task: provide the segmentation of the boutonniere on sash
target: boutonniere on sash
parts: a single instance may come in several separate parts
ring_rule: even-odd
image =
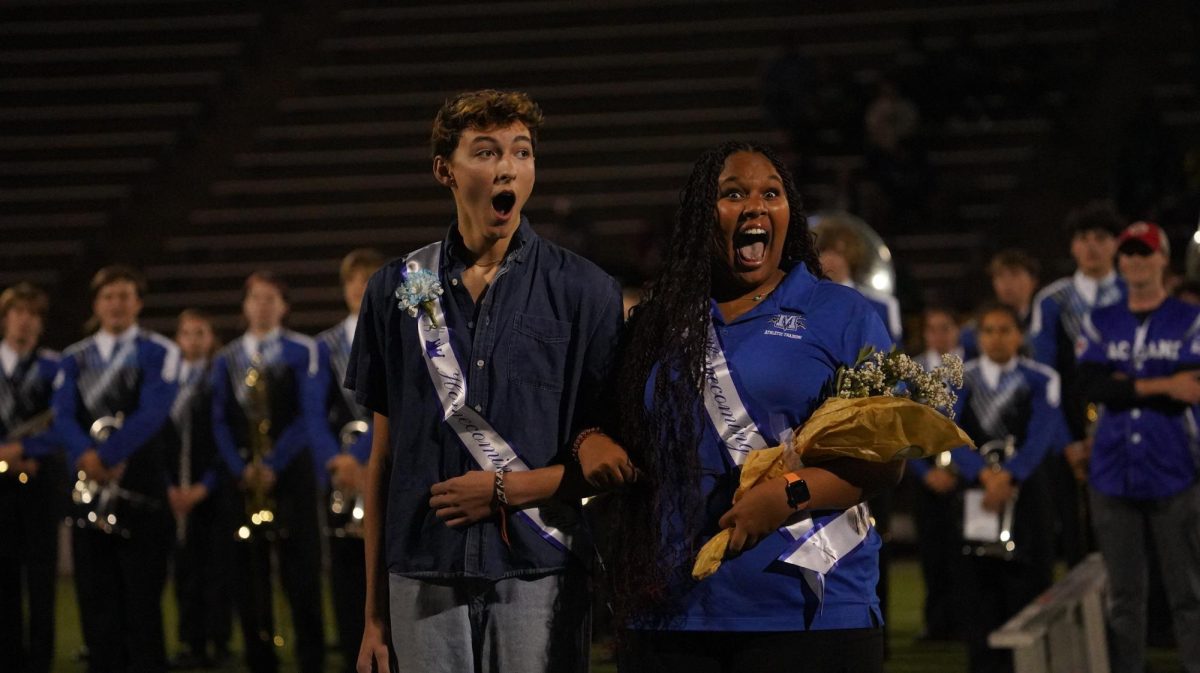
[[[962,360],[953,354],[942,355],[942,365],[928,371],[908,356],[894,350],[885,353],[866,346],[853,366],[839,368],[831,394],[787,442],[778,446],[751,450],[745,455],[738,489],[733,498],[734,503],[755,485],[780,476],[795,467],[797,459],[804,465],[811,466],[839,458],[850,458],[874,462],[924,458],[964,445],[974,448],[973,442],[951,417],[957,398],[954,389],[962,387]],[[693,568],[693,577],[701,580],[716,572],[725,556],[731,531],[727,529],[720,532],[701,548]]]
[[[426,269],[412,268],[411,265],[405,276],[405,281],[394,292],[399,308],[406,311],[411,317],[417,317],[419,310],[423,310],[433,323],[434,328],[438,326],[434,314],[434,303],[443,293],[443,288],[436,274]]]

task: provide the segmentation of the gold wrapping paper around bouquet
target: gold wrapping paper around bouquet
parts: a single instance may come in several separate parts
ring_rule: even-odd
[[[951,419],[930,407],[902,397],[873,396],[852,399],[832,398],[825,401],[793,437],[791,444],[792,452],[785,453],[783,445],[750,452],[742,468],[739,486],[733,498],[735,503],[749,490],[758,484],[780,476],[791,469],[790,455],[798,456],[804,465],[811,466],[839,458],[848,458],[877,462],[924,458],[964,445],[974,447],[973,441]],[[701,548],[691,574],[696,579],[703,579],[715,573],[725,557],[731,532],[725,528]]]

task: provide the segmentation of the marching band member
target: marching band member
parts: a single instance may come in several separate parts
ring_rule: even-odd
[[[281,582],[289,603],[296,634],[295,650],[302,673],[323,671],[324,651],[320,582],[320,549],[313,464],[309,453],[315,425],[324,423],[324,412],[315,405],[315,378],[318,367],[317,347],[314,340],[281,327],[289,307],[285,282],[273,273],[257,270],[245,281],[243,307],[248,330],[220,351],[214,361],[211,374],[213,434],[220,454],[246,499],[247,519],[237,530],[238,540],[234,566],[235,599],[242,627],[246,661],[253,673],[272,673],[279,668],[275,648],[280,641],[272,609],[270,559],[272,546],[277,547]],[[250,515],[251,501],[260,506]]]
[[[1062,409],[1067,423],[1070,441],[1047,460],[1059,523],[1059,551],[1070,565],[1079,562],[1091,548],[1086,499],[1080,496],[1082,486],[1077,482],[1090,447],[1087,405],[1076,375],[1075,344],[1080,335],[1080,327],[1088,311],[1122,302],[1125,296],[1125,285],[1114,270],[1116,239],[1124,224],[1110,202],[1094,201],[1073,211],[1067,218],[1066,227],[1071,237],[1070,252],[1078,267],[1075,273],[1047,285],[1035,296],[1029,332],[1033,359],[1058,371],[1062,383],[1063,399]]]
[[[959,518],[957,508],[958,479],[951,466],[939,462],[944,453],[936,458],[908,461],[906,470],[917,483],[914,495],[914,521],[919,541],[918,550],[925,590],[923,613],[925,630],[920,636],[922,640],[957,640],[961,629],[961,616],[958,611],[957,588],[955,578],[961,553],[961,536],[956,529]],[[924,310],[922,334],[926,350],[915,358],[928,372],[941,365],[943,355],[952,354],[963,357],[963,350],[959,343],[960,331],[956,317],[948,309],[931,307]]]
[[[0,357],[4,372],[0,380],[0,514],[0,606],[0,652],[16,669],[36,673],[49,673],[53,657],[58,532],[65,509],[66,470],[59,445],[50,427],[52,385],[59,369],[59,355],[37,347],[48,306],[48,295],[29,283],[21,282],[0,293],[0,323],[3,327]],[[24,615],[23,602],[28,603],[28,622]]]
[[[822,217],[814,227],[814,232],[822,266],[827,276],[835,282],[855,289],[864,296],[887,327],[894,344],[903,344],[903,332],[900,307],[895,297],[882,293],[856,282],[860,269],[865,263],[867,252],[862,238],[857,231],[836,215]]]
[[[139,272],[124,266],[108,266],[97,272],[91,283],[94,318],[100,329],[64,351],[53,397],[54,427],[66,447],[69,466],[83,475],[79,483],[100,485],[81,505],[85,511],[73,531],[75,577],[89,668],[94,673],[119,671],[160,673],[166,666],[160,598],[166,581],[171,530],[165,481],[168,420],[177,389],[179,349],[172,341],[137,326],[147,284]]]
[[[228,530],[230,516],[227,493],[217,494],[224,481],[212,433],[211,414],[210,363],[217,344],[211,320],[204,312],[188,308],[179,315],[175,339],[183,356],[178,379],[180,390],[170,412],[177,439],[168,455],[169,473],[168,501],[176,520],[176,547],[174,557],[174,583],[179,612],[179,640],[185,649],[170,660],[172,668],[193,668],[206,667],[227,658],[231,627],[232,607],[230,588],[232,538]]]
[[[331,474],[331,497],[336,493],[337,503],[330,502],[330,508],[337,507],[338,512],[326,511],[330,519],[328,542],[330,557],[330,577],[339,643],[345,671],[352,673],[355,669],[364,626],[365,594],[365,562],[361,526],[361,507],[356,520],[355,503],[364,488],[365,466],[368,459],[373,435],[370,430],[371,412],[357,403],[352,392],[343,386],[363,296],[368,280],[384,263],[382,255],[373,249],[358,249],[349,253],[342,261],[340,275],[345,300],[349,313],[348,317],[316,337],[320,357],[318,377],[321,407],[327,410],[328,425],[317,441],[318,464]]]
[[[990,457],[963,447],[952,452],[957,471],[963,484],[982,486],[982,509],[999,514],[1013,501],[1011,538],[1007,539],[997,530],[1000,544],[1012,543],[1012,548],[1000,547],[992,553],[967,556],[957,591],[972,617],[964,622],[971,672],[1012,671],[1011,652],[989,649],[986,637],[1051,585],[1054,556],[1053,504],[1043,464],[1044,459],[1065,434],[1060,406],[1060,384],[1058,374],[1048,367],[1019,355],[1023,340],[1020,317],[1012,307],[997,303],[984,307],[978,317],[980,357],[968,362],[964,369],[964,385],[956,407],[956,420],[981,450],[991,441],[998,452]]]
[[[988,273],[996,302],[1012,307],[1021,319],[1022,334],[1028,334],[1032,315],[1033,299],[1038,286],[1040,274],[1040,263],[1022,249],[1008,248],[993,255],[988,265]],[[961,346],[966,355],[964,360],[978,358],[977,325],[972,322],[962,328],[960,339]]]

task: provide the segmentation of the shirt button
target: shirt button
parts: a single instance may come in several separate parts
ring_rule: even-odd
[[[459,281],[457,278],[453,278],[450,283],[454,286],[458,286],[459,285]]]
[[[1131,437],[1132,443],[1136,444],[1140,443],[1142,438],[1140,433],[1133,433]]]
[[[482,412],[482,405],[477,403],[474,407],[474,408],[476,412]]]
[[[468,321],[468,328],[469,328],[473,329],[475,325],[474,321]]]
[[[1141,416],[1141,410],[1136,408],[1131,411],[1131,415],[1132,419],[1139,419]]]
[[[484,367],[485,363],[485,361],[481,359],[476,361],[476,366],[480,368]]]

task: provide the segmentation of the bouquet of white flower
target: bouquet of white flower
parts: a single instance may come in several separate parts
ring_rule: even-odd
[[[908,356],[894,350],[885,354],[868,347],[861,351],[855,365],[838,369],[832,394],[794,434],[788,447],[780,446],[751,452],[744,463],[734,502],[756,485],[803,465],[813,466],[833,459],[850,458],[876,462],[928,457],[960,446],[974,446],[971,440],[951,419],[957,397],[954,389],[962,386],[962,361],[955,355],[944,355],[942,365],[928,372]],[[730,533],[724,529],[703,546],[693,569],[693,577],[701,580],[715,572],[724,558]]]

